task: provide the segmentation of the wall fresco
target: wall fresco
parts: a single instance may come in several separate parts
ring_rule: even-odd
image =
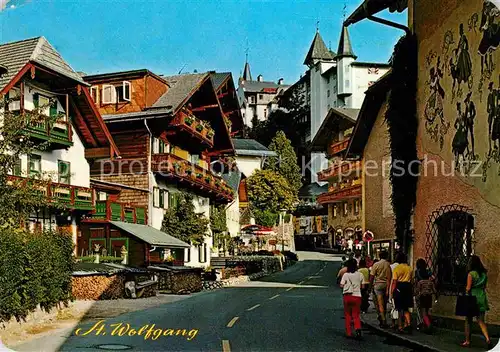
[[[479,187],[490,189],[500,175],[500,73],[498,69],[500,36],[500,10],[489,0],[474,0],[463,6],[464,16],[453,16],[443,21],[442,29],[438,31],[420,47],[421,59],[424,63],[425,72],[420,71],[420,90],[423,94],[424,99],[419,110],[423,116],[424,140],[424,150],[440,155],[447,163],[454,166],[467,181]]]

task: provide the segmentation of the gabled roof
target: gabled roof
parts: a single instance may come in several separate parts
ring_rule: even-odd
[[[86,81],[92,82],[95,81],[103,81],[113,79],[128,79],[139,78],[148,75],[152,76],[161,81],[167,83],[163,77],[154,73],[147,69],[137,69],[133,70],[104,73],[100,74],[86,75],[82,78]]]
[[[231,77],[231,72],[211,72],[210,75],[214,88],[217,91],[221,88],[222,84]]]
[[[362,155],[365,147],[382,105],[387,98],[387,95],[390,90],[390,85],[391,71],[389,71],[377,81],[366,91],[365,96],[359,115],[359,117],[350,140],[346,156],[349,158],[354,158]]]
[[[152,108],[166,108],[171,109],[174,114],[191,96],[201,85],[205,80],[209,78],[209,73],[197,73],[195,74],[186,74],[170,76],[164,76],[163,79],[168,82],[170,87],[166,93],[164,94],[153,104]]]
[[[266,147],[257,141],[253,139],[240,139],[234,138],[236,139],[232,139],[235,149],[237,156],[258,156],[262,157],[267,156],[277,156],[276,152],[270,150]]]
[[[323,152],[327,150],[327,145],[332,139],[332,134],[355,126],[360,109],[342,108],[331,108],[328,113],[316,134],[311,144],[311,151],[316,152]]]
[[[407,8],[408,4],[408,0],[365,0],[347,19],[344,24],[347,26],[353,24],[362,20],[379,12],[388,8],[392,12],[396,12],[394,11],[403,12]]]
[[[339,44],[336,58],[348,57],[352,57],[355,59],[358,57],[354,54],[350,38],[348,30],[346,26],[343,26],[339,42]]]
[[[304,65],[309,65],[314,59],[331,61],[334,59],[334,55],[332,53],[327,47],[318,31],[317,31],[313,39],[312,43],[304,61]]]
[[[87,85],[79,74],[74,71],[63,59],[60,54],[56,51],[44,37],[37,37],[0,45],[0,64],[7,69],[6,73],[0,76],[0,93],[23,68],[28,62],[33,62],[52,70],[83,85]]]
[[[111,221],[110,223],[115,226],[149,244],[155,246],[170,248],[189,248],[190,246],[186,243],[153,227],[146,225],[132,223],[128,223],[119,221]]]

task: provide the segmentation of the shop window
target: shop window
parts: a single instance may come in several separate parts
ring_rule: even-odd
[[[430,216],[428,221],[426,249],[427,253],[426,257],[428,264],[436,278],[437,290],[444,295],[455,295],[463,291],[466,283],[468,261],[470,257],[474,252],[474,219],[470,209],[459,205],[449,205],[441,208]]]

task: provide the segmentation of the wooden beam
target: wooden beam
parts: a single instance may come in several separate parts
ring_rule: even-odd
[[[82,116],[78,108],[72,98],[69,101],[75,112],[76,117],[76,121],[74,122],[80,123],[84,128],[88,134],[91,139],[91,144],[95,147],[99,146],[98,145],[97,140],[92,131],[87,124],[85,120]]]
[[[35,74],[36,70],[34,65],[32,65],[30,69],[31,77],[31,79],[35,79]]]
[[[20,86],[20,108],[21,114],[24,114],[24,109],[25,97],[24,93],[25,87],[24,81],[21,81]]]
[[[220,106],[217,104],[211,104],[213,105],[208,105],[197,107],[192,109],[191,108],[192,112],[203,111],[208,110],[206,109],[217,108]]]
[[[26,72],[30,70],[33,65],[31,63],[27,63],[12,79],[0,92],[0,94],[4,95],[6,93],[23,77],[26,73]]]
[[[218,98],[220,99],[228,95],[229,93],[230,92],[226,92],[218,94]]]

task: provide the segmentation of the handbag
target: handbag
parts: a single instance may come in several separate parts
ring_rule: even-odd
[[[480,312],[476,297],[469,294],[470,295],[459,295],[457,298],[455,313],[455,315],[459,316],[470,317],[479,316]]]

